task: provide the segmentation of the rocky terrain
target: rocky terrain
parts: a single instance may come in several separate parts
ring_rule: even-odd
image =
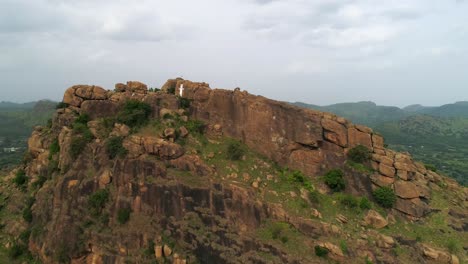
[[[406,153],[398,153],[384,147],[384,138],[369,128],[353,124],[343,118],[327,113],[301,108],[248,93],[237,88],[233,90],[211,89],[208,84],[179,79],[167,80],[160,90],[148,90],[145,84],[133,81],[116,85],[112,92],[97,86],[79,85],[68,88],[64,94],[62,108],[57,110],[49,127],[36,127],[29,140],[29,150],[23,166],[1,178],[2,251],[13,260],[49,263],[465,263],[468,237],[467,189],[459,186],[455,181],[431,171]],[[182,83],[184,88],[182,96],[178,96]]]

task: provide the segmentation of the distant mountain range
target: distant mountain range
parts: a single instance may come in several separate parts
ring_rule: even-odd
[[[435,107],[428,107],[416,104],[402,108],[391,106],[381,106],[371,102],[343,103],[325,106],[321,106],[297,102],[292,104],[299,106],[333,113],[346,118],[355,123],[369,126],[384,136],[389,147],[401,151],[407,151],[423,162],[434,165],[443,172],[456,179],[464,185],[468,184],[468,102],[464,101]]]

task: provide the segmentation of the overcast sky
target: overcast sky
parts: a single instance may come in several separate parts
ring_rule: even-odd
[[[322,105],[335,103],[371,100],[379,104],[404,106],[409,104],[438,105],[468,99],[468,1],[458,0],[380,0],[185,0],[0,0],[0,100],[27,101],[45,98],[60,100],[64,90],[74,84],[96,84],[112,90],[115,83],[138,79],[152,87],[160,87],[167,79],[182,76],[186,79],[209,82],[212,88],[242,88],[252,93],[286,101],[300,101]]]

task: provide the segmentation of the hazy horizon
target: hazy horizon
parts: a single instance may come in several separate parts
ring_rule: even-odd
[[[26,102],[47,98],[60,101],[65,89],[75,84],[94,84],[112,90],[115,83],[138,79],[152,87],[160,87],[166,79],[182,76],[186,79],[209,82],[212,88],[241,89],[277,100],[324,105],[346,102],[372,101],[378,104],[402,107],[414,104],[435,106],[468,100],[468,74],[468,25],[466,18],[468,3],[460,0],[438,1],[393,1],[376,4],[366,0],[320,0],[316,1],[292,0],[233,0],[223,1],[205,0],[193,2],[172,1],[115,1],[5,0],[0,3],[0,75],[2,82],[0,101]]]

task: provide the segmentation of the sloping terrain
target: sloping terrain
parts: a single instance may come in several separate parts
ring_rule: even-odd
[[[107,91],[100,87],[81,85],[70,87],[64,94],[62,108],[57,110],[49,126],[35,128],[28,142],[29,152],[25,165],[1,178],[1,254],[12,263],[26,261],[42,263],[365,263],[459,263],[467,258],[467,189],[427,168],[406,153],[400,153],[384,148],[384,139],[370,128],[352,124],[345,119],[331,114],[305,109],[236,90],[211,89],[208,84],[192,82],[178,78],[167,82],[160,91],[148,91],[146,85],[136,82],[117,84],[114,91]]]
[[[402,109],[395,107],[379,106],[371,102],[360,102],[322,106],[294,103],[306,107],[326,111],[349,118],[353,122],[369,126],[384,136],[389,148],[399,151],[406,151],[410,153],[417,159],[431,166],[455,179],[460,183],[466,186],[468,182],[468,155],[467,151],[468,141],[468,120],[466,116],[468,112],[467,103],[461,102],[435,107],[425,107],[418,105],[409,106]]]

